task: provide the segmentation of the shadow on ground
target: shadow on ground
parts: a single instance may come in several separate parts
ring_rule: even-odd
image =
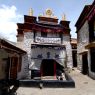
[[[0,95],[16,95],[16,92],[19,87],[19,81],[17,80],[0,80]]]

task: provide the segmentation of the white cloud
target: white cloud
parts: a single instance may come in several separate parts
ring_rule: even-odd
[[[21,21],[23,16],[21,14],[17,13],[17,8],[14,6],[10,6],[2,5],[0,8],[0,35],[7,39],[12,41],[16,41],[16,37],[17,31],[16,32],[17,27],[16,23],[20,21]]]

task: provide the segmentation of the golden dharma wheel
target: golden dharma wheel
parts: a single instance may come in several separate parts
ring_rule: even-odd
[[[51,9],[46,9],[46,12],[45,12],[47,16],[51,16],[53,14]]]

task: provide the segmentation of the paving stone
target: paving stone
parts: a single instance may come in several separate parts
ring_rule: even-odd
[[[20,87],[17,91],[17,95],[95,95],[95,80],[94,80],[90,78],[86,75],[82,75],[80,72],[80,70],[79,72],[76,68],[76,70],[70,72],[70,74],[75,81],[76,87],[74,88],[45,88],[39,89],[41,88],[26,87]]]

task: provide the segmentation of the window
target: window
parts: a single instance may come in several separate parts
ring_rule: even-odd
[[[59,37],[61,38],[61,44],[63,40],[63,34],[61,33],[59,33]]]
[[[47,32],[41,32],[41,37],[47,37]]]
[[[95,41],[95,18],[93,18],[89,23],[89,36],[90,42],[91,42]]]
[[[95,20],[94,22],[94,38],[95,36]]]

